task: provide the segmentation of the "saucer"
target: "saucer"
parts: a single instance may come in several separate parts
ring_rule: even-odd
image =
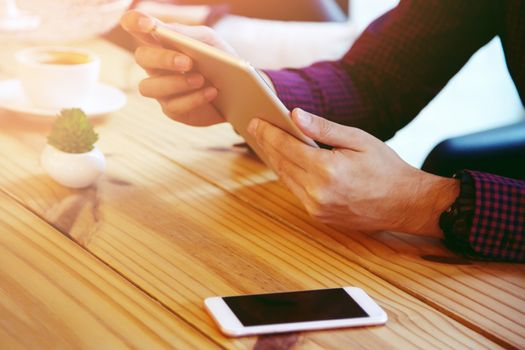
[[[56,117],[59,113],[61,109],[45,108],[34,106],[28,99],[23,90],[19,80],[5,80],[0,82],[0,108],[19,113],[35,115],[35,116]],[[123,107],[126,103],[126,95],[119,89],[103,83],[98,83],[95,87],[93,92],[83,104],[79,106],[89,117],[103,115],[117,110]]]

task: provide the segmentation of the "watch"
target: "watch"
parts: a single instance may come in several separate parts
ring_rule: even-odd
[[[475,207],[475,187],[474,180],[468,172],[461,171],[453,175],[453,177],[460,180],[460,194],[452,205],[444,212],[440,216],[439,225],[444,233],[444,244],[450,249],[457,252],[469,255],[475,254],[469,242],[470,234]]]

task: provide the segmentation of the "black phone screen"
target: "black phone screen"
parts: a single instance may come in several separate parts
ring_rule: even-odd
[[[329,320],[366,317],[370,316],[350,296],[343,288],[328,289],[253,295],[226,297],[222,298],[244,326],[255,326],[273,324]]]

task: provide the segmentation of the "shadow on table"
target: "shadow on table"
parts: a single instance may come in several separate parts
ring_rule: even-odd
[[[289,194],[287,189],[276,180],[245,186],[238,186],[232,189],[231,193],[249,205],[280,221],[299,229],[305,234],[315,240],[321,241],[330,248],[336,248],[332,245],[343,245],[360,253],[361,249],[366,255],[370,253],[384,257],[394,256],[403,256],[408,259],[423,259],[434,263],[458,265],[468,265],[472,262],[452,252],[444,247],[440,239],[394,232],[383,232],[369,233],[348,229],[327,226],[310,217],[298,199]],[[324,233],[334,240],[325,240],[319,235]]]

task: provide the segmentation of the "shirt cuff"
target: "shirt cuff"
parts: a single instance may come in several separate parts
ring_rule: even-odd
[[[473,178],[475,190],[475,205],[470,234],[468,238],[470,246],[475,253],[481,256],[493,259],[518,262],[525,261],[525,181],[481,172],[467,170],[466,172]]]
[[[454,174],[454,178],[460,179],[460,193],[453,204],[440,216],[439,224],[444,233],[444,242],[449,249],[466,256],[470,258],[475,258],[476,253],[472,250],[469,240],[472,225],[472,221],[475,205],[475,191],[474,182],[470,174],[464,171]]]

